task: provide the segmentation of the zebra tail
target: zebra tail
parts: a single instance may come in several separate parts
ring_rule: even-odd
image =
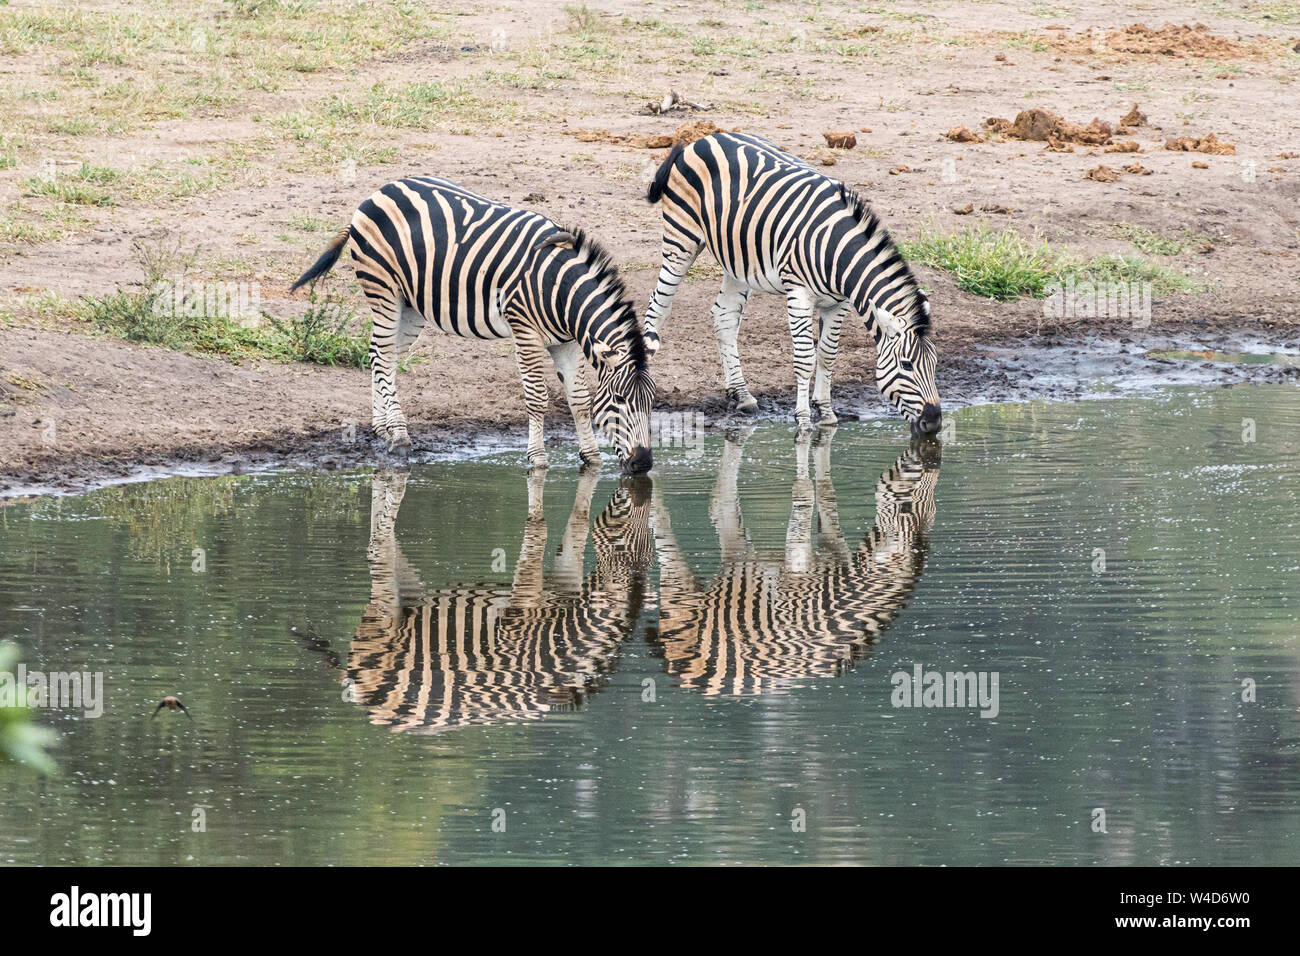
[[[336,263],[342,252],[350,236],[351,227],[350,225],[339,232],[335,238],[314,264],[303,274],[291,288],[291,292],[296,290],[330,271]]]
[[[673,165],[684,149],[681,145],[674,145],[657,172],[648,190],[647,197],[648,202],[652,204],[658,203],[664,193]]]

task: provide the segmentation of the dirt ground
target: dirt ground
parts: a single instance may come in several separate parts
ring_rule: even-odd
[[[185,52],[186,33],[169,56],[76,54],[18,32],[6,19],[47,8],[19,0],[0,10],[0,84],[9,117],[0,122],[0,199],[8,229],[0,246],[0,492],[78,488],[147,467],[237,466],[304,459],[335,465],[370,457],[368,372],[189,355],[94,334],[68,305],[141,279],[131,248],[138,239],[178,241],[201,250],[201,276],[259,285],[262,309],[277,315],[301,314],[305,301],[285,291],[362,199],[383,183],[407,174],[434,174],[591,231],[609,246],[642,307],[658,275],[659,215],[642,197],[662,151],[642,146],[698,119],[768,137],[861,191],[897,237],[1003,225],[1085,256],[1134,251],[1121,223],[1177,242],[1161,262],[1203,288],[1156,297],[1150,328],[1135,330],[1129,318],[1051,320],[1035,298],[1002,303],[961,292],[951,272],[917,266],[932,301],[945,402],[995,398],[1034,372],[989,362],[980,346],[1170,336],[1210,349],[1240,338],[1292,346],[1300,335],[1300,15],[1290,3],[888,3],[870,12],[842,3],[591,3],[581,9],[548,0],[428,7],[440,35],[378,50],[345,67],[268,69],[266,88],[242,87],[234,102],[194,106],[175,118],[115,122],[69,136],[66,118],[46,121],[64,83],[103,93],[123,84],[184,83],[207,66]],[[398,379],[417,454],[445,451],[514,433],[524,414],[510,346],[425,335],[420,361]],[[725,415],[709,311],[720,277],[705,255],[678,295],[654,370],[662,407]],[[145,156],[161,182],[198,158],[220,174],[215,184],[195,191],[141,188],[105,207],[79,206],[70,217],[31,190],[42,165],[129,168]],[[790,345],[780,300],[754,296],[740,346],[751,388],[770,414],[787,410],[793,398]],[[1113,135],[1136,152],[991,135],[985,120],[1041,107],[1085,128],[1095,116],[1114,128],[1136,103],[1147,122]],[[409,122],[382,110],[350,128],[321,105],[430,82],[468,92],[478,109],[443,108]],[[835,391],[837,406],[864,414],[887,412],[872,387],[872,347],[859,322],[845,333]],[[193,23],[219,37],[232,4],[181,0]],[[86,3],[87,16],[176,7],[144,1]],[[364,306],[346,265],[323,288]],[[1204,141],[1232,143],[1234,153],[1164,148],[1168,140]],[[650,112],[670,88],[703,109]],[[854,131],[855,148],[827,150],[825,131]],[[550,434],[563,435],[567,417],[557,393]],[[965,126],[980,143],[944,135]],[[340,3],[361,18],[381,11]],[[1101,164],[1117,175],[1087,178]],[[1121,171],[1134,160],[1151,174]]]

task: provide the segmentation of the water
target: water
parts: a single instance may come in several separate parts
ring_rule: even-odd
[[[1095,402],[974,407],[955,414],[941,452],[908,448],[901,423],[851,423],[822,444],[797,446],[785,425],[769,425],[658,454],[653,480],[580,479],[573,454],[558,447],[545,483],[526,479],[517,454],[390,473],[296,473],[161,481],[0,508],[0,621],[30,669],[103,671],[107,687],[103,717],[43,709],[35,718],[60,732],[55,778],[0,766],[0,861],[12,863],[209,864],[623,863],[1098,863],[1295,864],[1300,856],[1300,660],[1296,606],[1300,591],[1300,391],[1278,386],[1243,386]],[[894,707],[895,675],[925,670],[998,674],[997,716],[973,707]],[[166,694],[179,695],[194,716],[153,709]]]

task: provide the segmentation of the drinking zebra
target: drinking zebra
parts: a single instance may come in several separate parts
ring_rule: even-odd
[[[654,553],[649,527],[649,477],[623,478],[603,513],[590,522],[590,507],[598,476],[588,470],[580,474],[577,494],[549,575],[542,575],[548,537],[542,510],[544,476],[538,472],[528,477],[529,509],[512,587],[476,583],[426,588],[396,542],[395,521],[407,486],[405,473],[379,473],[373,478],[371,536],[367,552],[372,592],[349,650],[345,678],[351,699],[369,708],[371,722],[398,731],[431,733],[454,728],[538,719],[551,712],[574,709],[608,680],[622,643],[630,637],[645,600],[645,574]],[[583,565],[589,533],[595,544],[596,566],[589,574]]]
[[[875,525],[852,551],[842,534],[829,468],[830,430],[825,430],[815,448],[814,479],[808,477],[809,441],[797,443],[797,469],[784,553],[765,553],[753,545],[745,529],[736,485],[744,440],[727,439],[709,509],[721,550],[721,565],[705,585],[698,582],[672,531],[671,520],[656,495],[651,517],[660,569],[659,618],[656,643],[668,671],[684,685],[709,695],[741,696],[780,691],[802,679],[837,677],[869,653],[909,600],[921,577],[928,551],[927,536],[935,517],[934,491],[940,462],[937,442],[917,442],[877,480]]]
[[[528,458],[531,467],[542,469],[548,464],[543,442],[543,420],[548,401],[543,353],[549,351],[575,420],[580,456],[586,465],[600,460],[592,423],[593,404],[580,366],[583,358],[596,368],[595,421],[614,445],[624,472],[641,473],[652,467],[648,418],[654,391],[639,323],[620,277],[604,249],[580,230],[565,231],[544,216],[488,200],[441,178],[414,177],[387,184],[360,205],[350,223],[292,288],[296,289],[330,271],[344,250],[351,251],[357,276],[374,316],[369,351],[372,374],[372,421],[376,434],[395,447],[410,445],[406,420],[397,397],[396,366],[428,320],[444,333],[484,339],[513,338],[529,421]]]
[[[930,332],[930,306],[906,263],[874,214],[856,193],[759,137],[726,133],[707,136],[686,147],[674,147],[654,177],[646,198],[663,206],[662,269],[643,322],[648,350],[653,358],[677,288],[706,244],[725,274],[712,314],[728,398],[742,412],[756,408],[741,369],[737,341],[745,304],[753,289],[786,296],[797,386],[796,418],[801,431],[811,427],[809,386],[816,368],[811,398],[823,426],[836,423],[830,389],[842,322],[851,307],[863,317],[876,345],[876,381],[882,394],[911,422],[914,438],[940,431],[940,408],[935,376],[937,354]]]

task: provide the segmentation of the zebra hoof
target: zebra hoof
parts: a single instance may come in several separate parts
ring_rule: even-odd
[[[405,429],[397,429],[390,435],[388,443],[388,451],[393,452],[411,448],[411,442]]]
[[[601,460],[599,452],[588,455],[580,455],[581,462],[579,472],[583,474],[599,471]]]
[[[528,471],[530,475],[539,475],[546,472],[549,468],[549,459],[545,456],[540,456],[535,458],[530,457]]]
[[[754,397],[748,395],[738,401],[736,405],[736,411],[741,414],[748,415],[756,414],[759,405]]]

